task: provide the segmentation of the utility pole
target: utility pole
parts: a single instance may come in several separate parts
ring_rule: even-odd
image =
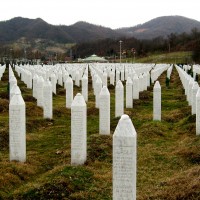
[[[119,42],[120,46],[120,65],[121,63],[121,43],[124,41],[120,40]]]

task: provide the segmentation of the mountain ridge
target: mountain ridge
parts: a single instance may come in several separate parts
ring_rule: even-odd
[[[172,33],[180,34],[184,32],[188,33],[194,28],[196,28],[200,30],[200,22],[196,20],[188,18],[181,16],[176,15],[174,16],[163,16],[152,19],[142,24],[138,24],[138,25],[132,27],[128,27],[117,29],[115,30],[119,33],[123,34],[128,37],[134,37],[138,39],[152,39],[160,36],[165,37]]]
[[[27,41],[33,41],[39,39],[46,41],[52,41],[58,43],[75,43],[90,42],[109,38],[116,39],[124,37],[134,37],[137,39],[152,39],[156,37],[167,37],[170,33],[175,33],[179,34],[184,32],[188,33],[194,28],[200,29],[200,22],[196,20],[177,15],[175,16],[163,16],[152,19],[142,24],[137,25],[132,27],[127,27],[123,28],[113,29],[99,25],[95,25],[84,21],[79,21],[69,26],[65,25],[52,25],[40,18],[32,19],[20,17],[16,17],[9,20],[4,21],[0,21],[0,43],[10,43],[18,41],[22,38],[26,38]]]

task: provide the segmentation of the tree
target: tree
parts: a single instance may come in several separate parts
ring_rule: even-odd
[[[192,54],[192,58],[194,62],[199,63],[200,63],[200,38],[196,43],[195,47]]]

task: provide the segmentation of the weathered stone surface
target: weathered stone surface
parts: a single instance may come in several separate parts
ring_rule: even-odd
[[[200,135],[200,88],[199,88],[196,95],[196,135]]]
[[[75,97],[72,103],[71,108],[71,165],[81,165],[85,163],[86,162],[87,152],[87,141],[86,126],[87,122],[86,110],[86,104],[83,97],[79,92]]]
[[[119,121],[114,133],[113,138],[113,200],[136,200],[136,177],[137,147],[137,134],[131,120],[128,115],[122,115],[121,119]]]
[[[73,81],[71,77],[69,77],[66,82],[66,108],[71,108],[71,106],[73,99]]]
[[[37,99],[37,86],[38,76],[36,73],[33,77],[33,97]]]
[[[88,99],[88,79],[86,75],[85,74],[82,78],[82,94],[84,98],[84,99],[87,103]]]
[[[124,114],[124,88],[122,82],[119,80],[116,85],[115,90],[115,117],[122,117],[120,116]]]
[[[95,92],[96,90],[95,95],[95,107],[98,108],[99,108],[99,95],[102,88],[102,82],[100,78],[101,77],[98,77],[95,84],[96,85],[95,88]]]
[[[38,79],[37,84],[37,105],[41,107],[43,107],[43,90],[44,80],[42,76],[41,75]]]
[[[156,82],[153,89],[153,120],[156,120],[161,121],[161,87],[159,81],[156,81]]]
[[[48,80],[44,82],[43,91],[43,117],[45,118],[52,119],[53,115],[52,100],[52,86],[50,81]]]
[[[55,95],[56,93],[56,89],[57,79],[55,74],[53,72],[50,77],[52,86],[52,91]]]
[[[109,135],[110,133],[110,94],[106,86],[102,86],[104,87],[102,88],[99,97],[99,132],[100,134]]]
[[[192,88],[192,114],[196,114],[196,96],[199,86],[197,82],[195,81]]]
[[[136,73],[133,78],[133,99],[139,99],[139,79]]]
[[[25,162],[26,160],[26,127],[25,108],[25,103],[21,95],[21,93],[19,89],[17,89],[15,94],[12,98],[9,105],[9,153],[10,161],[14,161]]]
[[[133,108],[133,95],[132,94],[133,90],[132,86],[133,88],[133,83],[130,77],[129,76],[126,82],[126,108]]]

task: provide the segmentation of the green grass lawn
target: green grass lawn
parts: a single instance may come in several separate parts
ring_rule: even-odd
[[[57,95],[53,95],[53,120],[43,119],[43,114],[42,109],[36,106],[36,102],[32,97],[32,91],[26,88],[24,84],[18,79],[18,84],[22,90],[22,94],[26,102],[26,110],[27,116],[26,125],[27,131],[26,135],[27,145],[27,163],[9,162],[8,135],[8,98],[7,91],[8,69],[0,82],[0,199],[72,199],[83,200],[94,199],[101,200],[112,199],[112,135],[115,129],[119,119],[114,117],[114,87],[109,86],[109,90],[111,94],[111,136],[105,136],[99,135],[99,111],[95,107],[93,92],[91,90],[91,81],[89,81],[89,101],[87,104],[87,162],[82,166],[75,167],[70,165],[70,153],[71,111],[65,108],[65,90],[61,87],[57,87]],[[165,86],[166,71],[159,78],[162,89],[162,121],[152,121],[153,106],[153,86],[149,87],[148,90],[140,93],[140,100],[133,101],[133,109],[125,109],[125,113],[129,115],[134,125],[138,135],[137,170],[137,200],[156,199],[198,199],[200,195],[200,138],[196,136],[195,129],[195,115],[191,115],[191,107],[189,107],[176,69],[173,69],[169,88]],[[74,87],[74,94],[81,91],[79,87]]]
[[[136,57],[135,59],[131,58],[123,59],[123,62],[127,62],[144,63],[171,63],[169,64],[176,63],[192,63],[192,58],[191,60],[192,52],[171,52],[169,53],[164,53],[160,54],[156,53],[154,54],[150,54],[142,58],[140,58]]]

